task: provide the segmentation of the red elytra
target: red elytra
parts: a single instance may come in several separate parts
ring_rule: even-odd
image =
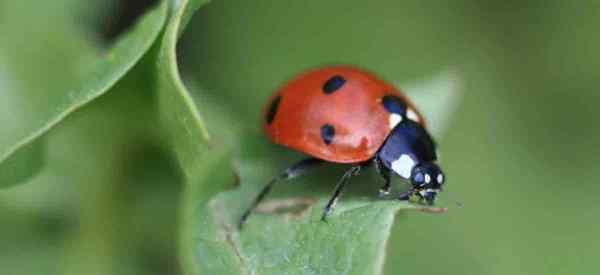
[[[387,95],[391,95],[401,98],[416,116],[416,121],[425,127],[425,121],[412,103],[399,90],[367,71],[349,66],[335,66],[316,69],[308,72],[290,81],[275,93],[266,107],[265,112],[266,119],[264,126],[267,135],[276,143],[304,153],[323,160],[339,163],[357,163],[371,159],[375,155],[386,139],[395,125],[389,121],[392,114],[384,109],[382,98]],[[322,125],[331,125],[335,130],[335,135],[329,144],[324,141],[322,134]],[[338,83],[333,82],[335,90],[326,92],[324,85],[338,76]]]

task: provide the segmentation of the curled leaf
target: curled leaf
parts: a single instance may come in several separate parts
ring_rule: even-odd
[[[27,125],[20,126],[27,129],[22,135],[14,136],[10,139],[0,143],[0,188],[16,184],[25,180],[39,169],[43,160],[43,151],[42,137],[72,113],[80,109],[105,93],[134,66],[149,49],[162,29],[167,15],[167,4],[163,1],[141,18],[139,22],[129,31],[121,36],[119,40],[107,51],[92,59],[93,63],[81,69],[87,72],[73,78],[69,90],[58,92],[48,101],[43,110],[39,110],[35,119],[26,120]],[[9,95],[20,96],[21,91],[15,90],[2,91]],[[24,100],[39,100],[33,97]]]

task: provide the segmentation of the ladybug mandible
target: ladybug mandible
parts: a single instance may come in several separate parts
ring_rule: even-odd
[[[361,170],[373,165],[384,182],[379,191],[380,197],[389,194],[391,188],[390,177],[392,173],[411,183],[411,189],[400,194],[398,199],[405,200],[415,198],[419,201],[430,205],[434,203],[436,196],[444,183],[445,177],[437,162],[436,146],[431,136],[426,129],[425,121],[415,107],[399,90],[366,71],[351,66],[336,66],[317,69],[303,74],[292,80],[284,86],[271,98],[265,110],[264,121],[264,129],[273,142],[303,153],[311,157],[295,164],[270,181],[257,196],[252,205],[243,215],[240,221],[241,227],[252,211],[264,198],[277,182],[298,177],[312,168],[328,162],[349,164],[351,166],[338,181],[333,193],[324,210],[322,220],[326,219],[333,209],[344,188],[352,177],[358,175]]]

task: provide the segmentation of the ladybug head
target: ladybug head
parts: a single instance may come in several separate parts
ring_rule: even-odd
[[[445,175],[437,164],[429,162],[417,165],[412,170],[410,180],[412,184],[414,190],[413,194],[423,201],[428,204],[433,204],[435,200],[437,195],[441,190],[445,180]]]

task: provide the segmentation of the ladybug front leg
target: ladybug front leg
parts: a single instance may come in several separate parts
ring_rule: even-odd
[[[342,177],[338,182],[335,188],[332,196],[328,202],[323,212],[321,220],[326,222],[327,217],[333,210],[344,188],[347,184],[352,176],[358,175],[362,166],[363,165],[356,165],[351,168],[345,172],[345,173]]]
[[[384,181],[384,185],[379,189],[378,197],[381,198],[389,194],[391,190],[391,184],[390,169],[384,166],[382,162],[379,158],[376,157],[373,161],[376,168],[377,173],[382,177]]]
[[[245,211],[240,220],[238,225],[240,229],[242,228],[251,213],[266,196],[271,190],[274,185],[280,181],[292,179],[302,175],[309,171],[313,168],[321,164],[325,163],[324,161],[319,159],[313,158],[309,158],[301,161],[297,163],[286,169],[283,173],[276,177],[271,180],[261,191],[254,200],[251,206]]]

